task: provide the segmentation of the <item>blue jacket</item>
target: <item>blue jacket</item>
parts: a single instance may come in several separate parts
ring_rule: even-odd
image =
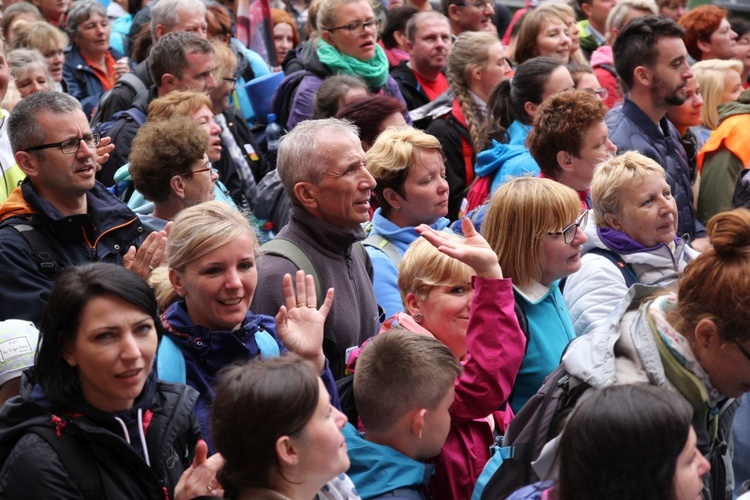
[[[399,312],[403,312],[404,308],[397,282],[398,276],[398,267],[383,250],[366,244],[365,248],[373,264],[374,272],[373,286],[378,305],[384,309],[386,318],[389,318]],[[420,236],[413,227],[407,227],[403,228],[396,225],[383,216],[379,207],[373,216],[371,235],[378,235],[382,236],[395,246],[399,253],[403,256],[410,244]],[[448,218],[441,218],[429,227],[439,231],[445,228],[449,223]]]
[[[169,306],[161,317],[165,332],[185,354],[186,376],[187,385],[197,390],[200,394],[194,410],[201,428],[203,437],[208,444],[210,453],[216,451],[210,431],[210,412],[219,371],[227,365],[240,360],[249,360],[258,356],[260,352],[254,337],[255,332],[262,329],[269,333],[277,342],[282,353],[288,352],[286,348],[277,336],[274,317],[263,315],[257,315],[249,311],[239,329],[235,331],[210,331],[205,327],[193,324],[188,314],[184,301],[177,301]],[[326,364],[326,368],[321,376],[331,396],[333,406],[340,407],[338,397],[331,372]]]
[[[493,139],[491,147],[477,154],[475,169],[476,174],[483,177],[494,176],[491,188],[491,193],[495,191],[501,184],[514,177],[529,175],[536,177],[541,173],[539,167],[526,146],[526,138],[532,127],[514,120],[506,132],[508,143],[500,143]]]
[[[637,151],[655,161],[665,169],[668,183],[676,202],[678,211],[678,237],[687,234],[693,239],[706,236],[705,227],[697,218],[694,206],[693,190],[690,181],[690,171],[679,134],[667,118],[663,117],[658,126],[633,102],[626,97],[622,107],[610,110],[605,119],[609,132],[609,138],[616,145],[618,154],[630,150]]]
[[[517,303],[521,306],[526,315],[530,334],[524,359],[516,379],[511,406],[515,414],[542,387],[545,378],[560,364],[562,355],[569,342],[575,338],[575,332],[568,308],[559,288],[559,282],[554,282],[548,290],[540,296],[529,296],[514,286]],[[542,285],[534,284],[534,291],[541,290]]]
[[[351,465],[347,473],[354,483],[362,500],[379,499],[415,500],[424,499],[423,493],[434,471],[434,466],[413,460],[390,447],[370,442],[364,439],[359,433],[355,427],[347,423],[342,430],[346,440]]]
[[[94,72],[92,68],[88,65],[76,46],[71,45],[65,49],[65,60],[63,68],[63,80],[67,88],[67,93],[74,97],[81,102],[84,112],[89,119],[92,117],[93,111],[97,106],[103,92],[103,88],[101,82]],[[115,60],[122,58],[123,54],[111,48],[109,52]]]

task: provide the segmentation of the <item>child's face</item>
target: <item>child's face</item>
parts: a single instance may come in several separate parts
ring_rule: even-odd
[[[449,390],[434,410],[427,410],[424,419],[424,425],[422,430],[421,445],[418,451],[419,455],[416,459],[421,460],[430,458],[439,454],[447,438],[450,428],[451,419],[449,410],[454,401],[455,391],[452,385]]]

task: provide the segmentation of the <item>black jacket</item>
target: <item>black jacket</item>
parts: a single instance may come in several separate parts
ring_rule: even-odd
[[[45,400],[41,387],[33,384],[31,372],[26,371],[22,379],[21,395],[6,402],[0,413],[0,456],[6,457],[0,472],[0,498],[35,498],[82,499],[80,470],[97,470],[99,481],[86,482],[91,497],[91,490],[100,492],[98,498],[144,498],[159,499],[170,498],[181,475],[191,462],[200,432],[192,410],[197,397],[197,391],[182,384],[170,384],[158,381],[153,373],[135,404],[152,414],[145,435],[146,447],[151,466],[144,460],[139,437],[131,432],[130,441],[139,441],[132,445],[127,442],[112,414],[88,415],[84,413],[67,414],[51,410],[51,403]],[[33,431],[35,427],[52,428],[68,449],[76,449],[64,463],[49,442]]]
[[[403,61],[390,72],[391,77],[396,81],[407,106],[407,110],[411,111],[424,105],[429,103],[430,101],[417,80],[413,71],[408,65],[407,61]]]

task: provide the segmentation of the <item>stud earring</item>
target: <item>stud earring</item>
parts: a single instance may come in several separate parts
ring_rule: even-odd
[[[414,319],[417,323],[421,323],[423,320],[424,319],[422,314],[421,313],[417,313],[414,315]]]

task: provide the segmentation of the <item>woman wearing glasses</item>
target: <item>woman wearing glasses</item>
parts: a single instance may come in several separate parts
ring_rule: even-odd
[[[581,213],[579,198],[572,189],[550,179],[522,177],[506,182],[492,195],[482,227],[482,233],[497,255],[505,276],[512,278],[515,300],[526,318],[528,342],[526,352],[509,402],[514,412],[518,411],[541,386],[545,377],[557,367],[564,349],[575,336],[572,321],[558,284],[562,280],[581,268],[581,250],[588,237],[583,233],[588,217],[587,212]]]
[[[318,15],[318,28],[321,36],[311,44],[310,48],[299,55],[307,71],[312,73],[302,79],[291,99],[289,118],[286,127],[289,131],[298,123],[312,117],[314,105],[314,95],[324,79],[335,74],[345,74],[359,77],[365,81],[370,91],[374,93],[384,92],[400,101],[406,106],[397,84],[389,75],[388,61],[384,51],[376,42],[381,23],[375,16],[369,2],[365,0],[331,0],[322,3]]]
[[[592,202],[596,223],[587,232],[589,243],[582,259],[583,263],[581,271],[569,277],[565,285],[565,299],[570,309],[577,335],[586,334],[605,322],[627,293],[631,283],[667,285],[673,283],[689,261],[698,256],[684,237],[679,238],[676,232],[678,215],[675,201],[665,178],[665,171],[659,164],[637,152],[628,152],[604,162],[595,172],[591,188]]]

